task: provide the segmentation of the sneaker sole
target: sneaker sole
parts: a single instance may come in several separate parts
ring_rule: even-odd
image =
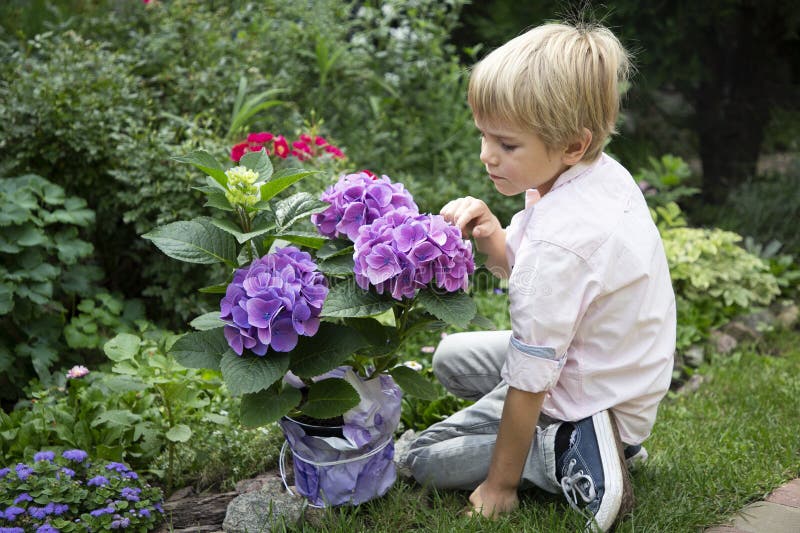
[[[604,532],[611,528],[619,514],[622,504],[625,487],[621,458],[622,448],[616,433],[616,429],[607,410],[592,416],[592,420],[602,461],[605,488],[602,502],[592,522],[593,528]]]

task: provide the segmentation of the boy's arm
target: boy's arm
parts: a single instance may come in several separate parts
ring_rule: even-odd
[[[510,271],[506,254],[506,238],[505,231],[496,217],[482,200],[468,196],[448,202],[439,213],[449,222],[460,228],[464,237],[472,236],[475,240],[478,251],[487,255],[486,266],[493,275],[502,278],[507,278]]]
[[[509,386],[505,401],[497,438],[486,480],[476,488],[469,499],[474,511],[488,517],[512,511],[518,506],[517,490],[534,435],[534,433],[546,392],[532,393]]]

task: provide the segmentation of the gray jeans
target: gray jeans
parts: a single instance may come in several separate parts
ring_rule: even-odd
[[[510,331],[456,333],[445,337],[439,345],[433,357],[434,373],[449,392],[466,399],[477,400],[474,404],[433,425],[422,432],[412,444],[405,462],[417,481],[441,488],[472,490],[486,479],[497,434],[508,385],[500,377],[511,333]],[[535,436],[523,470],[520,488],[533,485],[554,493],[562,491],[560,484],[555,477],[555,462],[554,445],[556,432],[561,423],[542,414],[539,419]]]

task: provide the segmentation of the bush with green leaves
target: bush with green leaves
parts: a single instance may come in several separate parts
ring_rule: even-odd
[[[173,459],[176,446],[181,446],[192,438],[192,425],[209,419],[218,423],[221,418],[206,414],[206,408],[214,402],[219,402],[218,392],[221,384],[217,373],[186,369],[165,354],[178,337],[168,332],[162,331],[140,320],[138,334],[122,333],[105,343],[105,352],[113,363],[109,371],[93,369],[85,375],[68,378],[59,374],[57,385],[32,389],[28,399],[20,401],[14,410],[7,414],[0,411],[0,456],[7,462],[17,461],[43,446],[59,446],[91,449],[97,457],[117,461],[125,460],[165,480],[166,487],[170,487],[174,468],[170,459],[163,470],[151,470],[151,461],[163,452]]]
[[[152,530],[162,519],[163,509],[161,505],[163,498],[160,490],[146,483],[126,465],[118,462],[97,461],[81,449],[53,450],[49,448],[26,457],[27,461],[0,468],[0,520],[0,530],[9,533],[22,533],[26,531],[57,532],[107,531],[116,529],[144,532]]]
[[[643,192],[648,204],[652,208],[678,202],[683,198],[699,193],[700,189],[689,185],[692,178],[691,170],[688,165],[682,158],[667,154],[658,159],[648,156],[649,166],[641,168],[634,174],[634,178]]]
[[[94,247],[83,238],[96,216],[83,199],[66,195],[62,188],[36,175],[27,175],[14,178],[0,178],[0,226],[3,230],[0,239],[0,350],[0,399],[15,399],[26,382],[33,377],[49,381],[51,367],[61,358],[64,346],[64,327],[74,307],[84,295],[91,296],[103,274],[99,268],[84,261],[91,256]],[[71,358],[65,357],[62,363],[67,365]]]
[[[680,350],[705,338],[711,328],[720,326],[751,308],[770,304],[780,291],[777,281],[770,271],[768,264],[739,245],[743,238],[732,232],[716,229],[673,227],[661,231],[677,301],[678,319],[678,332],[677,345]]]

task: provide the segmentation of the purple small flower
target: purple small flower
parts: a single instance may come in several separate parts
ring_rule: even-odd
[[[27,493],[23,492],[14,500],[14,504],[17,504],[23,502],[28,502],[33,501],[33,498]]]
[[[121,494],[122,497],[129,501],[136,502],[140,501],[139,495],[141,492],[141,488],[136,488],[126,487],[122,489]]]
[[[4,516],[7,521],[11,522],[15,521],[18,516],[25,513],[25,509],[15,506],[9,506],[4,512]]]
[[[127,518],[121,518],[117,520],[112,521],[110,525],[111,529],[123,529],[129,526],[130,524],[130,519],[126,517]]]
[[[110,483],[108,479],[106,477],[102,476],[96,476],[92,478],[87,482],[87,486],[104,486],[109,484]]]
[[[108,507],[99,508],[90,512],[90,515],[94,517],[98,517],[103,515],[106,514],[112,514],[116,512],[115,508],[112,506],[106,506]]]
[[[44,524],[38,528],[37,527],[36,533],[60,533],[60,530],[52,526],[48,523]]]
[[[139,512],[139,516],[141,517],[148,518],[152,515],[151,514],[149,510],[145,508],[146,509],[141,509]]]
[[[47,461],[51,462],[54,460],[55,456],[54,452],[50,451],[42,451],[34,454],[34,462]]]
[[[123,474],[123,478],[124,477],[128,479],[138,479],[138,475],[135,472],[131,471]]]
[[[4,478],[10,473],[10,469],[9,467],[5,467],[5,468],[0,469],[0,479]]]
[[[109,462],[105,467],[107,470],[114,471],[121,473],[129,472],[129,468],[125,464],[116,462]]]
[[[34,518],[41,520],[45,519],[49,514],[46,508],[35,506],[29,506],[28,509],[28,513]]]
[[[24,529],[23,528],[15,527],[0,527],[0,533],[25,533]]]
[[[72,450],[67,450],[62,453],[62,457],[68,460],[80,463],[84,461],[88,458],[88,453],[82,450],[78,449],[74,449]]]
[[[62,467],[60,472],[71,478],[75,476],[75,471],[66,467]]]
[[[163,508],[160,502],[157,502],[153,507],[155,508],[153,509],[162,514],[164,513],[164,512]]]
[[[18,477],[21,481],[25,481],[34,471],[31,467],[23,463],[18,463],[15,468]]]

